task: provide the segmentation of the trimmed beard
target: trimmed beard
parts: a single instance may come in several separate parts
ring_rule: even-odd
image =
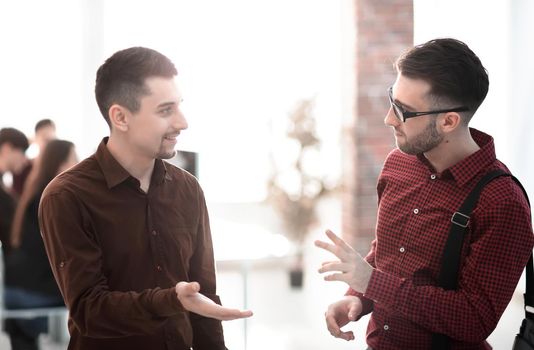
[[[157,158],[160,159],[170,159],[172,158],[176,155],[177,151],[175,150],[170,151],[172,152],[165,152],[164,150],[160,150],[157,155]]]
[[[406,139],[406,143],[402,144],[397,143],[397,147],[404,153],[412,155],[416,155],[430,151],[441,143],[444,137],[443,135],[439,133],[436,127],[437,122],[436,118],[432,118],[433,122],[431,120],[424,130],[419,134],[414,137],[410,140]]]

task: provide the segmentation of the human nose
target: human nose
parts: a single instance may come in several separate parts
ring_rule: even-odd
[[[400,125],[400,121],[396,116],[393,110],[393,108],[391,105],[384,119],[384,123],[386,126],[395,127],[399,126]]]
[[[175,121],[174,124],[175,128],[179,130],[184,130],[188,128],[188,123],[183,112],[179,109],[178,108],[178,113],[177,111]]]

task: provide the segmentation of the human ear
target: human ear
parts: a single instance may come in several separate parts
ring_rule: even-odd
[[[115,129],[120,130],[124,132],[128,130],[128,124],[129,120],[128,115],[128,111],[123,107],[117,104],[113,104],[109,109],[108,113],[111,125]]]
[[[459,113],[455,112],[447,112],[438,119],[438,123],[443,132],[450,132],[458,128],[462,123],[462,119]]]

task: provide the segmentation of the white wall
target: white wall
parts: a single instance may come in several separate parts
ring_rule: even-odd
[[[1,45],[0,66],[0,98],[1,102],[0,117],[0,126],[12,126],[20,129],[29,135],[33,135],[33,129],[35,122],[44,117],[50,117],[58,121],[58,132],[73,140],[79,140],[82,134],[79,124],[82,117],[82,59],[83,55],[80,22],[81,16],[80,1],[23,1],[0,1],[0,41]]]
[[[415,44],[437,37],[453,37],[466,42],[479,57],[489,73],[490,87],[486,99],[472,120],[472,126],[490,134],[495,138],[497,157],[508,165],[512,172],[518,176],[528,190],[530,197],[534,198],[534,139],[530,136],[534,131],[534,123],[530,122],[532,112],[531,103],[534,99],[534,70],[532,64],[534,60],[534,3],[528,0],[498,1],[472,0],[468,1],[456,0],[414,0],[415,21],[414,36]]]
[[[532,203],[534,203],[534,111],[534,22],[534,2],[530,0],[515,0],[511,9],[510,34],[509,47],[504,49],[509,52],[510,60],[510,69],[508,79],[508,89],[509,111],[503,115],[503,119],[512,125],[509,132],[510,138],[510,160],[527,189]]]
[[[31,135],[35,121],[48,116],[57,121],[59,137],[74,140],[82,157],[92,154],[102,136],[108,135],[108,129],[96,106],[93,93],[95,72],[101,63],[115,51],[131,46],[147,46],[158,50],[170,57],[177,66],[185,100],[184,108],[190,127],[180,138],[178,148],[200,152],[200,177],[206,193],[214,201],[239,201],[262,200],[265,194],[264,184],[270,171],[268,154],[274,143],[284,137],[287,116],[301,98],[317,97],[316,114],[324,147],[329,156],[322,159],[325,171],[334,177],[340,175],[340,126],[343,113],[351,112],[350,108],[343,109],[341,86],[344,78],[342,60],[347,66],[347,59],[342,57],[347,46],[341,42],[348,37],[341,32],[347,25],[347,13],[342,7],[352,4],[350,0],[328,2],[319,0],[267,1],[227,0],[223,1],[121,0],[24,0],[0,2],[0,34],[3,38],[0,65],[2,107],[0,126],[16,126]]]

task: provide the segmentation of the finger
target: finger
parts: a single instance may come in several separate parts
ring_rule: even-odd
[[[330,230],[326,230],[326,234],[331,241],[337,246],[342,248],[342,249],[347,252],[351,252],[355,250],[349,245],[341,238],[335,234],[335,233]]]
[[[338,337],[339,338],[343,339],[347,341],[353,340],[355,339],[354,335],[352,331],[349,331],[345,332],[341,332]]]
[[[325,261],[327,262],[322,262],[321,265],[323,266],[327,264],[338,262],[340,261]]]
[[[338,254],[339,254],[335,246],[329,243],[323,241],[317,240],[314,242],[315,246],[328,251],[335,255],[339,258]]]
[[[191,281],[190,286],[192,293],[196,293],[200,291],[200,284],[197,282],[192,282]]]
[[[343,273],[335,273],[337,274],[332,274],[324,276],[324,280],[327,281],[339,281],[348,283],[348,277]]]
[[[185,285],[185,291],[188,295],[193,294],[194,294],[200,291],[200,286],[198,282],[190,282]]]
[[[186,296],[190,296],[199,292],[200,288],[200,286],[198,282],[178,282],[178,287],[180,295]]]
[[[327,313],[325,318],[327,324],[327,328],[331,335],[337,338],[343,339],[348,341],[350,340],[354,340],[354,335],[352,331],[345,332],[340,329],[334,316],[332,315]]]
[[[335,337],[337,337],[337,335],[341,333],[341,331],[334,316],[331,314],[329,314],[327,313],[325,318],[327,326],[328,331]]]
[[[352,303],[349,308],[348,317],[349,320],[354,321],[356,320],[357,314],[357,305],[356,303]]]
[[[328,272],[337,271],[345,273],[350,271],[352,268],[352,264],[345,263],[340,261],[336,262],[334,262],[327,264],[323,265],[318,271],[320,273]]]
[[[236,309],[230,309],[222,307],[221,306],[219,317],[217,317],[221,320],[226,320],[224,321],[239,319],[251,317],[254,313],[250,310],[247,310],[243,311]]]

